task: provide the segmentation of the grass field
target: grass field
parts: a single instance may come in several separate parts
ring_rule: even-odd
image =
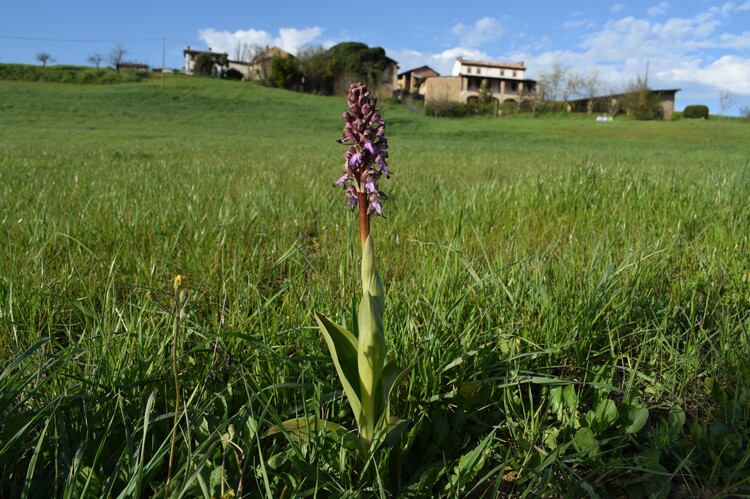
[[[750,179],[747,123],[692,120],[600,123],[582,116],[430,119],[390,102],[383,104],[394,176],[380,185],[390,196],[373,228],[386,294],[386,339],[399,364],[415,366],[392,400],[393,412],[411,421],[402,443],[363,462],[344,440],[322,431],[303,443],[285,434],[263,435],[276,424],[294,416],[319,416],[353,429],[353,420],[312,313],[319,311],[348,324],[360,290],[357,222],[332,184],[341,172],[344,98],[317,97],[239,83],[172,75],[131,84],[103,86],[0,81],[0,490],[0,497],[328,497],[464,497],[533,496],[704,497],[750,494]],[[186,317],[175,329],[174,276],[182,274]],[[167,482],[176,393],[180,393],[174,468]],[[174,344],[179,378],[172,375]]]

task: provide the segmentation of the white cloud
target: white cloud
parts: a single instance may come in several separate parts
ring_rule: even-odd
[[[315,40],[321,35],[322,35],[323,29],[317,26],[300,30],[292,28],[281,28],[279,31],[279,37],[275,39],[275,45],[291,53],[296,53],[299,48]]]
[[[246,45],[253,46],[276,46],[294,54],[303,46],[312,42],[319,38],[323,32],[322,28],[316,26],[301,29],[291,28],[280,28],[277,37],[263,30],[248,29],[233,32],[225,31],[217,31],[211,28],[199,30],[199,38],[205,42],[213,51],[226,52],[232,57],[235,53],[238,46]]]
[[[579,19],[581,20],[569,21],[562,24],[563,28],[570,29],[575,29],[584,28],[591,29],[595,27],[596,25],[592,20],[588,19]]]
[[[687,64],[669,71],[668,78],[678,82],[693,82],[717,88],[727,88],[739,94],[750,95],[750,59],[734,55],[725,55],[707,65],[702,66],[698,63]]]
[[[647,12],[649,16],[656,17],[665,14],[667,10],[670,5],[668,2],[663,2],[656,6],[649,8]]]
[[[397,61],[399,65],[399,72],[410,70],[423,65],[427,65],[443,76],[450,76],[456,58],[461,57],[472,60],[492,60],[491,56],[481,50],[469,48],[455,47],[433,54],[428,54],[418,51],[406,49],[396,50],[387,50],[388,56]]]
[[[730,2],[697,13],[689,17],[673,17],[658,21],[647,17],[639,18],[631,16],[612,19],[584,37],[578,47],[552,49],[528,43],[507,60],[524,60],[533,79],[556,63],[583,76],[596,70],[602,83],[601,92],[620,91],[648,68],[649,83],[652,88],[681,88],[677,102],[688,103],[703,102],[710,105],[717,99],[719,89],[727,88],[745,98],[750,96],[750,32],[729,31],[732,21],[732,14],[745,9],[750,10],[750,0],[740,5]]]
[[[750,32],[744,32],[739,35],[724,33],[719,36],[717,46],[721,48],[737,50],[750,50]]]
[[[505,30],[497,19],[490,17],[485,17],[478,20],[472,25],[468,25],[461,23],[455,25],[450,29],[450,33],[457,43],[453,46],[436,53],[426,53],[409,49],[387,50],[388,55],[399,63],[399,71],[404,71],[424,65],[428,65],[442,75],[450,75],[456,58],[461,57],[474,60],[492,60],[491,56],[479,47],[502,37]]]
[[[733,2],[727,2],[719,6],[709,9],[708,13],[714,15],[727,16],[732,13],[739,9],[746,10],[745,7],[747,7],[747,3],[742,6],[738,6]]]
[[[504,29],[497,19],[490,17],[484,17],[475,22],[473,26],[469,26],[459,23],[452,28],[451,33],[459,38],[460,46],[474,48],[495,40],[501,38],[504,33]]]
[[[387,56],[396,61],[399,66],[399,72],[407,71],[425,65],[429,65],[439,72],[438,68],[432,66],[429,62],[430,56],[419,51],[408,49],[386,49]]]
[[[620,3],[612,6],[610,10],[611,10],[612,13],[620,12],[621,11],[625,8],[625,4]]]

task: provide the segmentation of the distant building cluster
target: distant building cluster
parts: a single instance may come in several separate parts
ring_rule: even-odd
[[[520,103],[525,95],[533,91],[536,81],[526,78],[526,69],[523,62],[509,63],[469,60],[458,57],[454,64],[451,76],[441,76],[431,68],[424,66],[398,74],[398,91],[423,97],[426,102],[439,100],[463,103],[478,102],[483,92],[500,102],[509,102]]]
[[[526,77],[527,69],[523,61],[513,63],[471,60],[460,57],[455,60],[450,76],[443,76],[428,66],[423,66],[398,73],[398,63],[389,59],[390,63],[379,78],[381,92],[398,96],[409,96],[422,100],[427,104],[439,102],[466,103],[475,103],[487,100],[501,104],[532,105],[537,87],[537,81]],[[196,50],[187,47],[184,51],[184,73],[195,74],[196,62],[202,57],[211,61],[213,74],[220,74],[232,71],[242,79],[248,81],[264,82],[271,76],[271,64],[274,58],[295,58],[279,47],[265,47],[246,60],[230,59],[227,53]],[[670,119],[674,113],[676,89],[653,91],[658,97],[664,111],[664,119]],[[576,99],[565,103],[565,111],[590,111],[594,97],[583,99]],[[614,111],[623,94],[596,96],[597,101],[607,100]]]

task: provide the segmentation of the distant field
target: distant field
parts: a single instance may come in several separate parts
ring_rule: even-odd
[[[175,387],[171,377],[171,293],[174,275],[183,274],[189,296],[179,349],[184,404],[172,492],[209,497],[243,485],[243,493],[276,497],[318,489],[330,494],[453,496],[630,494],[682,496],[750,492],[750,240],[750,127],[746,123],[691,120],[600,123],[588,116],[431,119],[391,102],[382,103],[390,146],[392,179],[380,183],[390,197],[373,228],[386,290],[386,337],[399,362],[416,366],[395,397],[393,412],[412,421],[407,448],[363,472],[340,442],[321,437],[315,444],[295,445],[283,437],[259,438],[269,426],[294,415],[322,413],[348,427],[352,421],[312,315],[315,310],[351,321],[348,309],[359,291],[356,222],[331,184],[340,174],[344,149],[339,143],[345,98],[304,95],[243,83],[167,75],[163,90],[158,76],[134,84],[78,85],[0,81],[0,353],[0,497],[164,494]],[[649,416],[639,428],[633,421],[644,408]],[[235,447],[226,443],[231,423]],[[481,457],[470,454],[482,442]]]

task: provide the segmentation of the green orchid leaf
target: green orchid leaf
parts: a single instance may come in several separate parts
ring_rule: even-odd
[[[369,292],[378,304],[381,317],[384,309],[384,301],[385,295],[384,288],[375,263],[375,253],[374,240],[371,233],[367,238],[363,249],[361,269],[362,277],[363,292]]]
[[[389,399],[392,394],[394,387],[401,383],[413,368],[415,364],[413,363],[404,368],[400,368],[393,359],[389,359],[383,369],[382,377],[384,386],[384,391],[386,399]]]
[[[348,331],[321,314],[316,313],[316,319],[328,347],[343,388],[358,424],[360,419],[362,408],[360,393],[360,382],[357,364],[358,360],[357,347],[358,340]]]
[[[380,404],[377,410],[380,415],[387,420],[391,419],[390,410],[390,398],[395,387],[399,385],[412,369],[414,365],[413,363],[405,368],[400,368],[393,359],[388,359],[383,369],[381,378],[382,382],[378,388],[377,397]]]
[[[302,443],[309,442],[311,436],[319,431],[324,430],[328,431],[338,437],[343,437],[349,433],[347,429],[341,425],[314,417],[291,419],[283,422],[279,425],[275,425],[265,432],[262,436],[264,438],[283,433],[288,434],[291,439],[298,443]]]
[[[359,317],[359,334],[357,350],[358,358],[358,369],[360,384],[360,397],[362,413],[359,423],[361,437],[368,444],[374,439],[376,427],[382,416],[383,401],[381,376],[385,361],[386,349],[383,327],[382,314],[377,313],[378,304],[373,296],[366,290],[360,304]]]

